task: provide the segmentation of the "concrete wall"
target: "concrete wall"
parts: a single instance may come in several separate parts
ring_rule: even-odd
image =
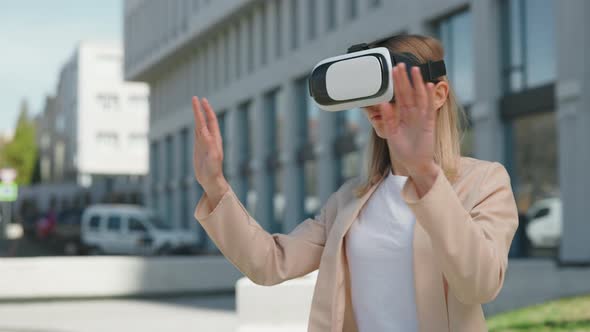
[[[493,315],[498,313],[563,297],[580,296],[578,295],[590,294],[590,267],[560,267],[554,261],[546,259],[510,259],[504,286],[501,292],[495,300],[488,304],[484,305],[484,312],[488,315]]]
[[[0,300],[14,300],[56,298],[101,297],[153,295],[160,294],[182,294],[188,292],[224,292],[233,291],[236,281],[243,275],[221,256],[197,257],[168,257],[154,258],[132,257],[106,257],[91,257],[9,258],[0,260],[0,274],[2,278],[0,285]]]

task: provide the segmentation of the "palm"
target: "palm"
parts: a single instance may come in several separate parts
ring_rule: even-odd
[[[432,83],[424,84],[419,70],[413,68],[412,75],[414,86],[410,84],[405,68],[396,67],[393,74],[396,102],[398,109],[397,116],[394,117],[393,106],[389,104],[384,111],[385,128],[389,147],[409,169],[419,167],[432,161],[434,156],[435,136],[435,119],[434,92]]]
[[[195,176],[198,182],[204,187],[206,187],[217,179],[223,176],[222,169],[224,153],[223,152],[222,140],[216,115],[206,99],[203,102],[204,107],[207,118],[206,122],[201,110],[201,104],[195,96],[193,99],[193,112],[195,120],[195,139],[193,151],[193,161]]]

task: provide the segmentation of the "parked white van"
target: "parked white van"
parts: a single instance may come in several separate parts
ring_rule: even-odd
[[[199,238],[197,232],[186,230],[172,230],[170,226],[166,224],[155,214],[150,210],[141,206],[113,204],[102,204],[88,207],[83,213],[81,225],[81,238],[84,246],[89,254],[122,254],[139,255],[168,254],[176,251],[197,248]]]

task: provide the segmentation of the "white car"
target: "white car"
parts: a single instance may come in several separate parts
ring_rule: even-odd
[[[527,216],[529,221],[526,229],[526,233],[533,247],[538,248],[554,248],[559,245],[562,233],[562,204],[560,198],[548,198],[537,201],[531,206],[527,212]]]
[[[198,244],[199,237],[196,232],[188,230],[172,230],[171,226],[165,223],[154,213],[150,210],[140,206],[130,205],[106,204],[90,206],[83,212],[81,226],[81,236],[82,244],[90,254],[118,254],[141,255],[166,254],[183,249],[194,249]]]

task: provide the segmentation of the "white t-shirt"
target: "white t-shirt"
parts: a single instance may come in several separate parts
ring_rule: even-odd
[[[413,267],[413,252],[412,248],[415,217],[401,196],[402,188],[408,177],[391,174],[391,168],[388,175],[373,193],[346,234],[346,248],[350,271],[352,303],[359,332],[403,331],[408,332],[417,331],[417,319]]]

